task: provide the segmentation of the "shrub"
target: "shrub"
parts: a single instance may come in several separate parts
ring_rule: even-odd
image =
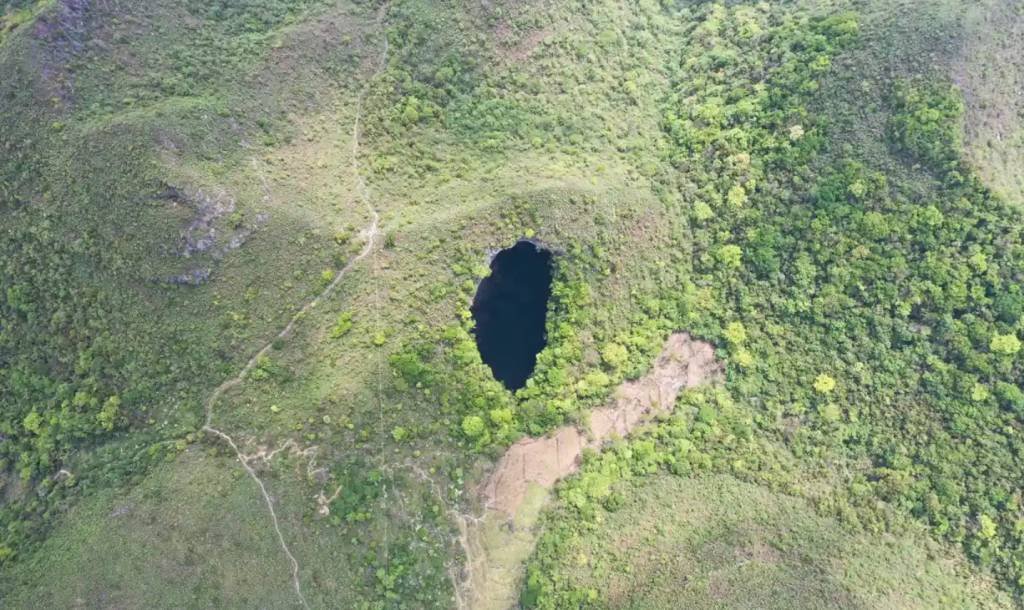
[[[730,344],[735,346],[744,343],[747,337],[744,325],[741,322],[735,321],[729,323],[726,327],[724,333],[726,339]]]
[[[329,335],[333,339],[339,339],[348,333],[351,329],[353,325],[353,316],[351,312],[342,312],[339,316]]]
[[[612,369],[617,371],[621,369],[627,364],[629,356],[628,350],[623,346],[617,343],[609,342],[602,348],[601,353],[602,360]]]
[[[816,377],[813,386],[815,391],[821,394],[829,394],[836,388],[836,380],[828,374],[822,373]]]
[[[725,267],[729,269],[737,269],[741,267],[742,263],[742,251],[740,247],[736,245],[731,244],[722,246],[718,249],[716,255],[720,263]]]
[[[989,347],[992,352],[997,354],[1010,356],[1019,352],[1021,348],[1021,343],[1015,334],[997,334],[992,337]]]
[[[486,433],[486,423],[482,418],[476,415],[470,415],[465,417],[462,421],[461,427],[464,434],[471,439],[479,439]]]

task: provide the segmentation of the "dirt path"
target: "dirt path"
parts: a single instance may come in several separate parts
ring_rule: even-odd
[[[611,404],[593,411],[587,429],[583,430],[576,426],[564,426],[547,437],[523,439],[509,448],[479,490],[485,509],[482,519],[463,518],[459,523],[461,538],[467,560],[460,597],[466,599],[465,607],[476,609],[504,609],[514,606],[519,588],[522,565],[532,551],[536,538],[533,527],[556,482],[578,470],[584,448],[598,448],[609,439],[627,436],[637,426],[650,420],[657,414],[671,411],[680,391],[720,379],[722,369],[710,344],[695,340],[686,333],[676,333],[671,336],[648,374],[637,380],[622,384],[615,393]]]
[[[252,356],[235,376],[223,382],[210,394],[204,404],[205,418],[202,430],[218,438],[228,444],[236,454],[237,459],[258,487],[269,512],[273,528],[281,548],[292,567],[292,583],[299,601],[303,607],[310,608],[302,592],[300,576],[300,564],[290,549],[281,530],[273,499],[251,464],[255,457],[244,454],[231,436],[212,426],[214,407],[219,399],[229,390],[242,383],[261,358],[271,350],[274,342],[290,337],[298,321],[330,295],[355,265],[375,251],[380,234],[379,225],[381,216],[373,205],[359,162],[361,125],[365,101],[371,84],[386,68],[389,49],[388,40],[382,26],[389,5],[385,4],[379,10],[376,21],[382,40],[382,49],[373,72],[358,96],[352,130],[351,168],[356,184],[356,196],[366,208],[371,218],[370,222],[360,233],[365,242],[364,248],[337,272],[332,282],[294,314],[285,327]]]

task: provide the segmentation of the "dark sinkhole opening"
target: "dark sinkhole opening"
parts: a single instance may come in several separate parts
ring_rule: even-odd
[[[495,378],[513,391],[523,387],[535,367],[537,354],[546,346],[545,326],[548,301],[551,293],[552,271],[552,253],[525,239],[498,253],[491,263],[491,274],[480,283],[471,309],[475,324],[474,334],[482,359],[492,370]]]

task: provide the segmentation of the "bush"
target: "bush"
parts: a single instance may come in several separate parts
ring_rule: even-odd
[[[479,439],[484,436],[487,429],[486,423],[484,421],[481,417],[474,415],[469,415],[464,418],[461,425],[462,430],[465,435],[472,439]]]
[[[991,352],[1006,356],[1011,356],[1019,352],[1021,348],[1021,343],[1015,334],[997,334],[992,337],[989,345]]]
[[[815,391],[820,394],[829,394],[836,388],[836,380],[829,375],[824,373],[817,375],[813,385]]]
[[[618,371],[625,367],[628,362],[629,356],[628,350],[623,346],[617,343],[609,342],[601,349],[601,355],[603,362],[613,370]]]
[[[953,171],[959,164],[959,155],[962,148],[961,139],[961,119],[964,109],[963,101],[958,91],[952,86],[941,87],[928,83],[916,83],[898,82],[894,87],[893,95],[895,112],[890,125],[893,140],[900,149],[944,172]]]

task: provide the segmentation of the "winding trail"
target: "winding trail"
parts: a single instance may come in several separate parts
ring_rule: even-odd
[[[389,50],[389,44],[383,25],[388,6],[386,2],[380,8],[376,17],[376,27],[382,39],[382,49],[373,72],[358,95],[352,129],[351,166],[355,182],[356,197],[362,202],[370,216],[371,222],[360,232],[366,243],[360,252],[348,261],[336,274],[334,279],[319,293],[290,318],[286,326],[251,357],[235,376],[223,382],[213,390],[204,403],[205,419],[201,430],[218,438],[229,445],[247,473],[257,485],[267,507],[280,547],[291,565],[293,588],[303,608],[310,608],[303,594],[299,575],[300,565],[284,538],[272,498],[265,485],[251,465],[253,457],[243,453],[233,438],[227,433],[212,426],[215,404],[227,391],[241,384],[261,359],[269,352],[276,341],[290,337],[299,321],[332,293],[352,268],[365,258],[375,252],[380,233],[380,214],[372,204],[368,187],[363,176],[359,160],[361,127],[364,107],[371,85],[386,68]],[[374,293],[377,300],[376,312],[379,316],[379,289],[375,286]],[[378,392],[378,408],[383,409]]]

